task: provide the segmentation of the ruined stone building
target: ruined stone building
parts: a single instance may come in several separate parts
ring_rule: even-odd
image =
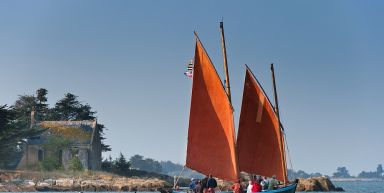
[[[53,137],[61,139],[66,142],[65,147],[57,150],[55,156],[58,156],[57,160],[60,160],[65,169],[68,169],[70,160],[76,156],[80,161],[84,169],[97,170],[101,169],[101,139],[98,130],[96,120],[72,121],[44,121],[35,123],[33,117],[33,112],[32,114],[31,127],[38,127],[46,130],[39,136],[34,138],[28,139],[24,147],[24,154],[17,167],[17,169],[26,169],[31,166],[35,165],[52,155],[46,148],[50,141]]]

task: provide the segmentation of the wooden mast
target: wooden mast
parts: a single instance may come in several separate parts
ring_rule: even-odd
[[[225,75],[225,90],[227,94],[230,103],[232,106],[231,97],[230,85],[228,68],[227,59],[226,48],[225,41],[224,30],[223,21],[220,22],[221,38],[221,42],[223,55]],[[235,144],[235,148],[236,164],[236,168],[237,172],[236,172],[239,176],[239,167],[238,162],[239,164],[237,149],[237,144]],[[234,141],[236,141],[236,136],[235,127],[233,127],[233,131]],[[234,121],[233,124],[234,126]]]
[[[283,164],[282,162],[284,174],[284,184],[288,183],[287,182],[288,177],[287,176],[287,172],[286,161],[284,143],[284,138],[283,140],[284,131],[282,127],[280,125],[279,107],[278,102],[277,91],[275,77],[273,63],[271,65],[272,78],[273,82],[273,86],[275,103],[275,111],[278,121],[279,128],[280,134],[280,140],[281,146],[282,158]]]
[[[230,103],[231,101],[231,96],[230,85],[228,69],[227,61],[226,48],[225,41],[224,30],[223,23],[221,20],[220,24],[221,34],[221,41],[223,56],[224,63],[225,77],[225,89],[228,96]]]

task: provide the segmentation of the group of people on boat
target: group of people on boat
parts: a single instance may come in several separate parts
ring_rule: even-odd
[[[234,193],[250,193],[261,192],[271,190],[275,190],[279,188],[279,186],[280,182],[276,179],[276,176],[271,176],[273,177],[269,178],[262,176],[258,176],[254,175],[250,181],[249,181],[247,186],[242,185],[242,184],[241,180],[239,180],[235,183],[231,187]],[[210,173],[209,175],[202,179],[201,180],[192,178],[190,183],[189,185],[189,189],[194,193],[215,193],[215,189],[217,186],[217,181],[214,179]]]
[[[191,182],[189,185],[190,190],[191,190],[195,193],[215,193],[215,189],[217,186],[217,181],[213,178],[211,174],[210,174],[201,180],[191,178]]]
[[[248,183],[248,185],[245,192],[244,189],[241,184],[241,182],[239,179],[238,182],[232,185],[232,190],[233,188],[234,193],[244,193],[244,192],[248,193],[263,192],[261,191],[273,190],[278,189],[279,183],[275,176],[272,176],[272,178],[263,177],[259,176],[253,176],[251,180]]]

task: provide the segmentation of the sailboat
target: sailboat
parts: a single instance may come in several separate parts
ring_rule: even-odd
[[[270,190],[265,192],[294,193],[296,188],[296,183],[288,184],[283,131],[279,119],[278,112],[278,108],[275,109],[250,69],[246,65],[246,71],[242,104],[239,125],[237,140],[236,138],[233,115],[234,109],[231,102],[228,69],[226,65],[226,56],[223,25],[221,21],[223,51],[224,55],[224,62],[226,74],[225,87],[223,84],[213,64],[196,33],[195,34],[196,39],[194,61],[192,91],[190,112],[188,133],[187,152],[186,162],[185,166],[206,175],[210,174],[215,177],[234,182],[238,181],[240,172],[265,176],[275,176],[280,181],[284,182],[284,186],[276,190]]]

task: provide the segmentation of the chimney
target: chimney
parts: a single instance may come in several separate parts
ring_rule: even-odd
[[[31,115],[30,119],[31,117],[30,125],[30,129],[32,129],[35,124],[35,111],[33,110],[32,109],[31,113],[30,117]]]

